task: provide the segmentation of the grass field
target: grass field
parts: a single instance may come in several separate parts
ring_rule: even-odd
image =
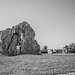
[[[0,56],[0,75],[75,75],[74,73],[75,71],[75,54],[69,54],[65,55],[59,54],[51,54],[53,55],[48,54],[44,54],[42,55],[26,55],[12,56],[11,57],[5,56]]]

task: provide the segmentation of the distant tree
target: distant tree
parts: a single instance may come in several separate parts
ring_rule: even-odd
[[[47,46],[44,46],[43,49],[46,50],[47,50]]]
[[[47,50],[47,46],[45,45],[41,51],[41,53],[48,53]]]
[[[67,46],[66,44],[64,48],[68,49],[68,44]]]
[[[70,43],[68,47],[70,52],[75,53],[75,44],[73,43],[71,43],[71,45]]]

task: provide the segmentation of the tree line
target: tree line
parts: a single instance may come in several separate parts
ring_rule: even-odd
[[[68,53],[75,53],[75,43],[70,43],[69,45],[65,45],[62,49],[56,49],[56,53],[60,53],[65,49],[66,49]],[[41,51],[43,53],[47,53],[48,48],[46,44],[45,47],[44,45]]]

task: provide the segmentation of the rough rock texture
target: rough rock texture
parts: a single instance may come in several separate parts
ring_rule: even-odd
[[[27,22],[23,22],[18,25],[11,27],[13,28],[8,28],[0,32],[1,40],[1,46],[3,54],[8,55],[12,55],[27,54],[39,54],[40,49],[40,45],[38,43],[34,38],[35,37],[35,33],[33,29],[31,27]],[[21,48],[17,49],[17,45],[21,46],[19,47]]]

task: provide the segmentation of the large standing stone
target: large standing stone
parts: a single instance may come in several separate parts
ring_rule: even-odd
[[[2,47],[2,50],[3,54],[8,55],[13,55],[26,54],[39,54],[40,48],[40,46],[34,38],[35,37],[35,33],[31,26],[26,22],[23,22],[18,25],[11,27],[13,28],[8,28],[2,31],[1,39],[2,43],[1,42],[2,46],[1,44]],[[17,45],[20,45],[20,49],[17,49]]]

